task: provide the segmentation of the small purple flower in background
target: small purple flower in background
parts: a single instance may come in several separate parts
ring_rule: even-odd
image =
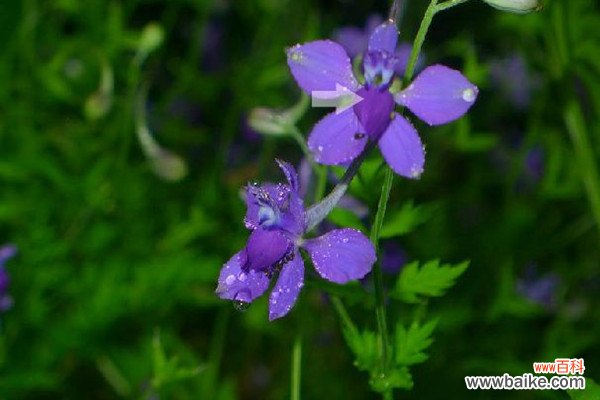
[[[372,14],[367,20],[366,27],[362,29],[355,27],[345,27],[341,28],[334,33],[334,41],[340,44],[346,51],[348,55],[352,58],[362,54],[368,49],[369,39],[377,27],[384,22],[383,18],[377,14]],[[397,62],[394,69],[397,75],[404,74],[410,55],[412,47],[410,43],[400,43],[395,50],[395,55]],[[420,70],[423,63],[423,59],[420,55],[417,62],[417,70]]]
[[[368,18],[364,29],[351,26],[338,29],[333,36],[334,40],[344,48],[349,56],[353,58],[363,53],[368,47],[369,38],[376,28],[384,22],[383,18],[377,14],[371,14]]]
[[[555,273],[548,273],[543,275],[539,275],[536,264],[531,264],[526,269],[523,277],[517,280],[516,285],[517,294],[518,293],[531,301],[540,305],[548,310],[556,308],[557,296],[557,291],[560,284],[560,277]]]
[[[302,248],[307,251],[319,275],[332,282],[341,284],[364,277],[371,269],[376,259],[375,251],[370,241],[359,231],[352,229],[336,229],[314,239],[303,239],[307,226],[306,216],[302,198],[299,195],[298,177],[295,170],[289,163],[277,161],[287,180],[287,184],[250,184],[247,188],[247,212],[245,218],[245,226],[251,230],[246,247],[232,257],[223,267],[220,274],[216,291],[220,298],[232,300],[239,304],[247,305],[260,296],[268,289],[271,279],[278,273],[277,281],[270,295],[269,304],[269,319],[274,320],[287,314],[295,303],[304,282],[304,263],[298,249]]]
[[[539,146],[536,146],[527,151],[525,158],[523,172],[525,177],[529,180],[534,182],[538,182],[543,177],[544,171],[544,162],[545,156],[543,148]]]
[[[383,272],[389,275],[397,275],[406,263],[408,258],[406,252],[394,241],[389,240],[381,242],[381,268]]]
[[[10,278],[4,266],[7,260],[15,256],[17,252],[17,248],[13,245],[6,245],[0,248],[0,312],[4,312],[11,308],[13,303],[12,297],[6,292],[8,288],[10,283]]]
[[[520,110],[524,110],[528,108],[531,101],[532,92],[538,85],[538,79],[530,74],[527,68],[525,59],[521,56],[516,54],[507,58],[493,60],[490,64],[490,75],[493,86],[499,90],[514,107]]]
[[[459,72],[441,65],[431,66],[422,71],[407,88],[394,96],[389,90],[400,60],[395,54],[398,34],[394,23],[388,21],[378,26],[371,35],[363,61],[365,85],[360,85],[353,74],[350,58],[342,46],[330,40],[320,40],[294,46],[287,50],[288,65],[299,86],[309,95],[316,91],[333,91],[340,85],[356,93],[363,100],[341,113],[330,113],[317,123],[308,139],[308,145],[317,162],[328,165],[337,165],[349,163],[362,152],[369,140],[377,142],[385,160],[397,174],[410,178],[418,178],[423,171],[425,156],[424,148],[417,132],[410,122],[398,113],[394,112],[395,103],[405,107],[430,125],[441,125],[461,117],[472,106],[479,90]]]

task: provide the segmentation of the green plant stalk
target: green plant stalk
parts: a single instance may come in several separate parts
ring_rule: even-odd
[[[389,344],[385,303],[382,273],[380,263],[376,263],[373,270],[374,284],[375,288],[376,316],[379,338],[378,342],[379,346],[380,368],[380,372],[383,376],[387,375],[389,364],[389,357],[388,350]],[[413,76],[417,60],[424,42],[427,32],[435,15],[438,10],[437,6],[438,0],[432,0],[427,8],[415,38],[403,80],[405,87]],[[386,165],[385,172],[384,181],[373,225],[371,231],[370,238],[376,250],[379,248],[379,238],[384,219],[388,201],[393,184],[394,172]],[[384,399],[392,399],[393,395],[391,389],[383,393]]]
[[[426,10],[420,25],[412,47],[403,79],[404,86],[406,86],[413,78],[415,67],[427,33],[433,19],[438,10],[438,0],[431,0],[431,1]],[[446,4],[453,3],[459,4],[456,2],[449,1],[451,2],[442,3],[439,7],[445,6]],[[444,9],[449,7],[445,7]]]
[[[346,328],[354,333],[358,333],[358,330],[356,326],[353,322],[341,300],[338,296],[331,296],[331,301],[342,323]]]
[[[376,312],[376,317],[379,335],[379,349],[381,374],[386,375],[388,368],[388,335],[382,274],[380,263],[378,262],[374,265],[373,273],[375,290]],[[371,230],[370,239],[377,250],[378,248],[379,236],[382,225],[394,178],[393,171],[388,167],[386,167],[384,181],[374,222]]]
[[[301,369],[302,347],[302,337],[300,333],[296,337],[293,347],[292,354],[291,382],[291,389],[290,396],[291,400],[300,400],[301,387]]]
[[[565,110],[564,117],[565,123],[579,161],[581,176],[598,230],[600,231],[600,178],[588,132],[580,105],[577,101],[571,100],[567,105]]]
[[[204,394],[203,398],[210,398],[215,397],[215,390],[217,381],[224,348],[225,348],[226,338],[231,310],[229,307],[223,307],[219,312],[216,319],[215,326],[211,341],[208,366],[203,377],[202,387]]]

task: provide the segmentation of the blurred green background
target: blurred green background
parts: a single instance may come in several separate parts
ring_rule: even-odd
[[[378,399],[369,389],[367,374],[356,370],[326,293],[339,294],[360,326],[375,327],[370,286],[331,287],[310,278],[297,306],[287,318],[269,324],[264,297],[242,314],[214,294],[219,269],[246,241],[240,188],[250,180],[280,180],[274,156],[298,164],[303,154],[292,139],[260,136],[247,125],[247,116],[254,107],[288,108],[298,100],[300,93],[287,69],[284,47],[314,39],[330,37],[342,26],[363,27],[369,14],[385,15],[390,4],[382,0],[150,0],[146,1],[66,0],[4,0],[0,5],[0,240],[18,245],[19,255],[6,263],[14,306],[0,316],[0,399],[288,399],[292,340],[299,330],[304,334],[302,393],[304,399]],[[531,373],[531,363],[562,357],[585,358],[587,377],[600,379],[600,310],[600,184],[597,173],[600,154],[600,8],[595,0],[548,0],[541,12],[523,16],[505,14],[475,0],[436,16],[423,49],[426,64],[443,63],[463,71],[480,89],[479,99],[467,116],[448,126],[429,128],[415,121],[427,147],[427,165],[421,181],[396,180],[389,207],[390,217],[406,211],[414,223],[386,240],[409,260],[471,261],[470,267],[447,296],[413,308],[389,303],[389,317],[401,320],[422,312],[440,319],[428,362],[414,368],[415,387],[400,398],[472,398],[567,399],[565,392],[468,392],[463,376]],[[427,2],[409,0],[401,24],[401,40],[412,42]],[[353,188],[353,195],[370,207],[369,226],[381,187],[381,171]],[[326,111],[309,109],[298,125],[305,134]],[[397,276],[386,275],[386,284],[392,285]]]

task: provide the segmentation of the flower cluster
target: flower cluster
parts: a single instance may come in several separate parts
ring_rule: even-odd
[[[251,232],[245,247],[228,261],[221,270],[216,291],[219,297],[247,305],[268,290],[271,280],[277,279],[269,298],[269,319],[274,320],[287,314],[295,303],[304,282],[304,262],[298,249],[303,248],[309,255],[318,274],[325,279],[335,283],[341,284],[364,277],[371,269],[376,259],[374,246],[362,233],[353,229],[336,229],[316,238],[304,239],[307,228],[306,214],[303,201],[299,194],[300,190],[296,170],[289,164],[278,160],[279,165],[287,179],[287,183],[258,185],[250,183],[246,190],[247,212],[245,218],[245,225]]]
[[[390,89],[401,61],[396,53],[398,34],[394,21],[386,21],[377,27],[370,36],[362,64],[364,83],[359,82],[352,69],[351,59],[341,45],[329,40],[319,40],[291,47],[287,51],[287,59],[290,70],[301,89],[314,96],[320,92],[332,91],[339,86],[349,89],[362,98],[360,102],[340,113],[330,113],[316,124],[309,136],[308,145],[317,162],[328,165],[346,164],[356,158],[364,149],[369,140],[377,142],[384,158],[393,170],[399,175],[410,178],[417,178],[422,174],[425,160],[424,147],[416,130],[408,120],[394,110],[396,104],[407,108],[422,120],[431,125],[441,125],[461,117],[474,104],[479,90],[459,72],[442,65],[436,65],[425,68],[410,85],[398,93],[393,94]]]
[[[360,100],[351,107],[326,115],[313,129],[309,136],[308,146],[316,162],[328,165],[348,164],[361,154],[369,141],[377,143],[386,161],[397,174],[415,179],[422,174],[425,158],[424,149],[416,130],[404,116],[394,111],[396,104],[406,108],[430,125],[444,124],[460,117],[471,107],[479,90],[459,72],[441,65],[434,65],[423,70],[411,84],[401,91],[392,92],[391,88],[396,75],[404,72],[410,50],[397,46],[398,34],[394,21],[387,21],[367,28],[369,37],[362,31],[344,31],[339,34],[352,56],[362,55],[362,78],[354,76],[350,57],[342,45],[329,40],[319,40],[287,49],[288,65],[299,86],[314,98],[342,87],[355,93]],[[304,282],[304,264],[300,251],[301,247],[307,252],[318,274],[329,281],[340,284],[360,279],[369,273],[376,259],[374,245],[360,232],[353,229],[334,229],[316,238],[308,239],[304,237],[343,197],[348,181],[332,196],[307,211],[302,200],[300,184],[296,171],[290,164],[278,161],[288,183],[258,185],[250,183],[246,189],[247,211],[244,224],[251,231],[246,246],[232,257],[221,269],[216,292],[221,298],[231,300],[244,307],[267,291],[272,281],[276,281],[269,297],[269,319],[274,320],[287,314],[295,303]]]

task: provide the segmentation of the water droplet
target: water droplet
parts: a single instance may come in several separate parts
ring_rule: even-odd
[[[250,306],[250,303],[245,301],[239,300],[234,300],[233,305],[235,310],[242,312],[246,311]]]
[[[343,238],[342,241],[344,243],[348,243],[349,239],[347,238]]]
[[[468,88],[464,90],[463,89],[462,96],[463,100],[467,102],[473,102],[475,99],[475,93],[473,89],[472,88]]]
[[[297,62],[301,61],[303,57],[303,53],[302,52],[298,50],[299,46],[299,45],[290,51],[290,57],[293,61]]]
[[[226,277],[225,282],[226,285],[231,285],[236,281],[236,277],[234,275],[230,275]]]
[[[321,152],[323,151],[323,146],[321,145],[320,144],[317,148],[318,151]]]
[[[246,279],[247,275],[243,272],[238,276],[238,279],[242,282],[244,282]]]

